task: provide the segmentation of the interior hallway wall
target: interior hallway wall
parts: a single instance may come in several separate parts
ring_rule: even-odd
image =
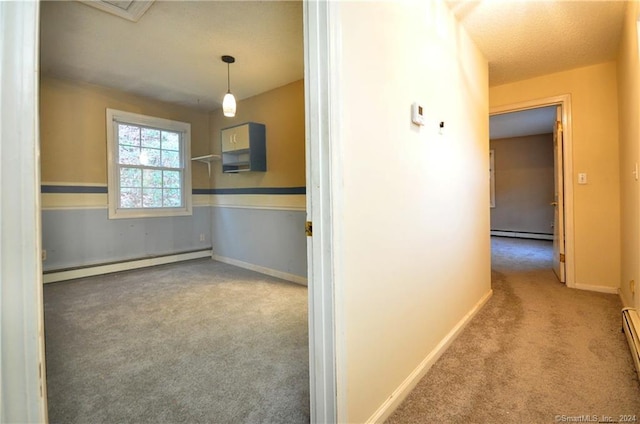
[[[608,62],[493,87],[489,89],[490,106],[495,107],[565,94],[571,94],[573,147],[573,170],[565,170],[566,178],[573,178],[574,216],[568,216],[567,220],[573,221],[575,238],[575,284],[608,287],[614,290],[619,287],[620,274],[620,180],[616,62]],[[577,185],[577,174],[582,172],[588,173],[588,185]]]
[[[453,331],[490,293],[489,190],[488,75],[488,63],[443,2],[340,2],[332,5],[340,32],[340,48],[329,53],[337,80],[338,99],[329,106],[339,111],[340,126],[331,142],[339,157],[335,159],[336,185],[340,187],[331,211],[335,221],[335,278],[339,422],[379,421],[424,369],[430,355],[436,355]],[[425,107],[426,125],[420,128],[411,123],[411,103],[418,101]],[[440,121],[444,122],[443,134],[438,134]]]
[[[634,172],[640,160],[639,146],[640,142],[639,118],[640,80],[640,68],[639,64],[637,23],[640,10],[639,3],[635,1],[628,2],[619,50],[617,74],[618,82],[618,95],[620,143],[621,219],[621,228],[622,246],[620,292],[626,306],[640,307],[640,231],[639,184]],[[633,279],[636,284],[635,294],[631,292],[630,283]]]
[[[495,196],[495,207],[491,209],[491,231],[507,231],[553,235],[554,207],[550,205],[554,198],[554,161],[553,134],[540,134],[537,135],[490,140],[490,148],[494,150]]]

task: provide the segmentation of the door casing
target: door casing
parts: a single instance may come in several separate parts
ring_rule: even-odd
[[[575,277],[575,255],[574,244],[575,240],[574,227],[573,180],[573,164],[572,123],[571,94],[560,95],[504,105],[493,107],[490,108],[490,115],[495,115],[532,109],[543,107],[560,105],[562,109],[563,143],[564,150],[563,163],[564,207],[565,253],[565,274],[567,287],[576,288]]]

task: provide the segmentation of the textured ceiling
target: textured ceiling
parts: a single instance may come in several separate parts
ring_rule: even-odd
[[[303,78],[302,1],[156,1],[137,22],[131,22],[75,1],[45,1],[41,3],[41,73],[117,88],[161,100],[212,110],[219,107],[226,88],[226,66],[219,58],[225,54],[234,55],[237,61],[231,65],[231,88],[237,98],[243,99]],[[488,59],[490,84],[494,85],[615,59],[626,1],[544,1],[504,0],[464,1],[450,0],[448,4]]]
[[[491,86],[616,59],[626,2],[606,0],[577,1],[567,0],[557,1],[491,0],[471,1],[446,1],[452,10],[489,62],[489,77]]]
[[[552,133],[556,117],[556,106],[550,106],[546,107],[508,113],[493,115],[490,118],[490,140],[505,138]]]
[[[51,75],[120,89],[160,100],[211,110],[219,108],[227,87],[227,65],[219,58],[226,54],[235,56],[236,62],[230,66],[232,91],[238,99],[246,98],[303,78],[303,48],[302,1],[164,1],[156,0],[137,22],[132,22],[75,1],[45,1],[41,3],[41,70],[44,75]]]

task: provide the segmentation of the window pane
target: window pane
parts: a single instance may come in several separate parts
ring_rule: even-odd
[[[182,206],[180,189],[164,189],[163,192],[163,207],[178,207]]]
[[[180,168],[180,156],[179,152],[175,151],[170,151],[162,150],[162,166],[169,168]]]
[[[136,126],[127,125],[123,124],[118,124],[118,128],[119,144],[138,146],[140,146],[140,128]]]
[[[131,146],[125,146],[121,145],[119,148],[119,153],[118,164],[140,165],[140,148]]]
[[[150,188],[143,188],[143,207],[148,208],[157,208],[162,207],[162,189]]]
[[[145,128],[141,128],[142,143],[142,147],[160,148],[160,130]]]
[[[122,188],[120,191],[120,208],[142,208],[142,190],[138,188]]]
[[[162,134],[162,150],[172,150],[176,151],[180,150],[180,133],[163,131]]]
[[[162,175],[162,171],[158,170],[151,170],[145,169],[143,173],[143,184],[145,188],[162,188],[163,180]]]
[[[140,169],[132,168],[121,168],[120,173],[120,183],[121,187],[142,187],[142,173]]]
[[[160,150],[147,148],[142,148],[140,155],[140,164],[147,166],[160,166],[161,163],[160,158]]]
[[[164,188],[181,188],[181,176],[179,171],[163,171],[163,180]]]

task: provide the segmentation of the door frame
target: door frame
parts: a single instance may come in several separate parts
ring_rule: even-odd
[[[307,221],[312,223],[312,236],[307,238],[307,260],[309,323],[310,419],[312,423],[325,423],[338,422],[339,413],[344,414],[344,392],[338,392],[338,378],[339,370],[335,355],[341,346],[336,339],[336,313],[341,313],[335,302],[335,277],[337,260],[334,246],[341,233],[335,230],[339,225],[339,220],[334,221],[332,212],[340,200],[334,181],[340,181],[337,168],[331,164],[340,162],[334,146],[339,134],[339,113],[336,100],[338,93],[338,53],[339,33],[336,3],[320,1],[304,1],[303,6],[304,32],[306,163],[306,207]]]
[[[44,356],[44,320],[40,215],[39,128],[38,112],[39,84],[39,23],[40,1],[24,1],[20,2],[0,2],[0,19],[4,37],[0,37],[0,73],[2,77],[0,92],[0,184],[2,195],[0,206],[0,221],[2,228],[0,247],[0,422],[47,422],[46,374]]]
[[[564,194],[565,264],[565,274],[567,287],[576,288],[575,277],[575,254],[574,245],[575,241],[574,222],[573,179],[573,163],[572,122],[571,95],[569,94],[555,96],[531,100],[499,106],[491,107],[489,112],[490,116],[495,115],[532,109],[549,106],[562,106],[563,146],[563,172]]]
[[[11,22],[5,28],[5,40],[1,45],[2,90],[0,96],[3,104],[14,104],[17,108],[0,108],[0,123],[17,125],[4,132],[0,131],[0,170],[19,168],[18,179],[0,179],[3,200],[0,204],[0,221],[20,223],[13,238],[3,232],[2,245],[13,249],[0,249],[0,289],[7,304],[1,303],[0,326],[0,362],[3,366],[0,375],[0,386],[11,390],[0,391],[0,421],[48,422],[45,368],[43,294],[41,251],[38,99],[39,58],[39,1],[0,2],[0,22]],[[335,107],[337,72],[335,65],[338,51],[339,30],[336,17],[337,6],[330,2],[304,2],[303,11],[305,39],[305,77],[307,186],[307,218],[316,223],[314,235],[308,242],[310,385],[311,422],[337,422],[339,405],[346,395],[342,391],[338,397],[336,362],[336,310],[334,302],[334,229],[331,211],[335,204],[333,181],[340,180],[331,164],[338,157],[331,144],[339,130],[339,113]],[[10,252],[10,260],[3,259]]]

